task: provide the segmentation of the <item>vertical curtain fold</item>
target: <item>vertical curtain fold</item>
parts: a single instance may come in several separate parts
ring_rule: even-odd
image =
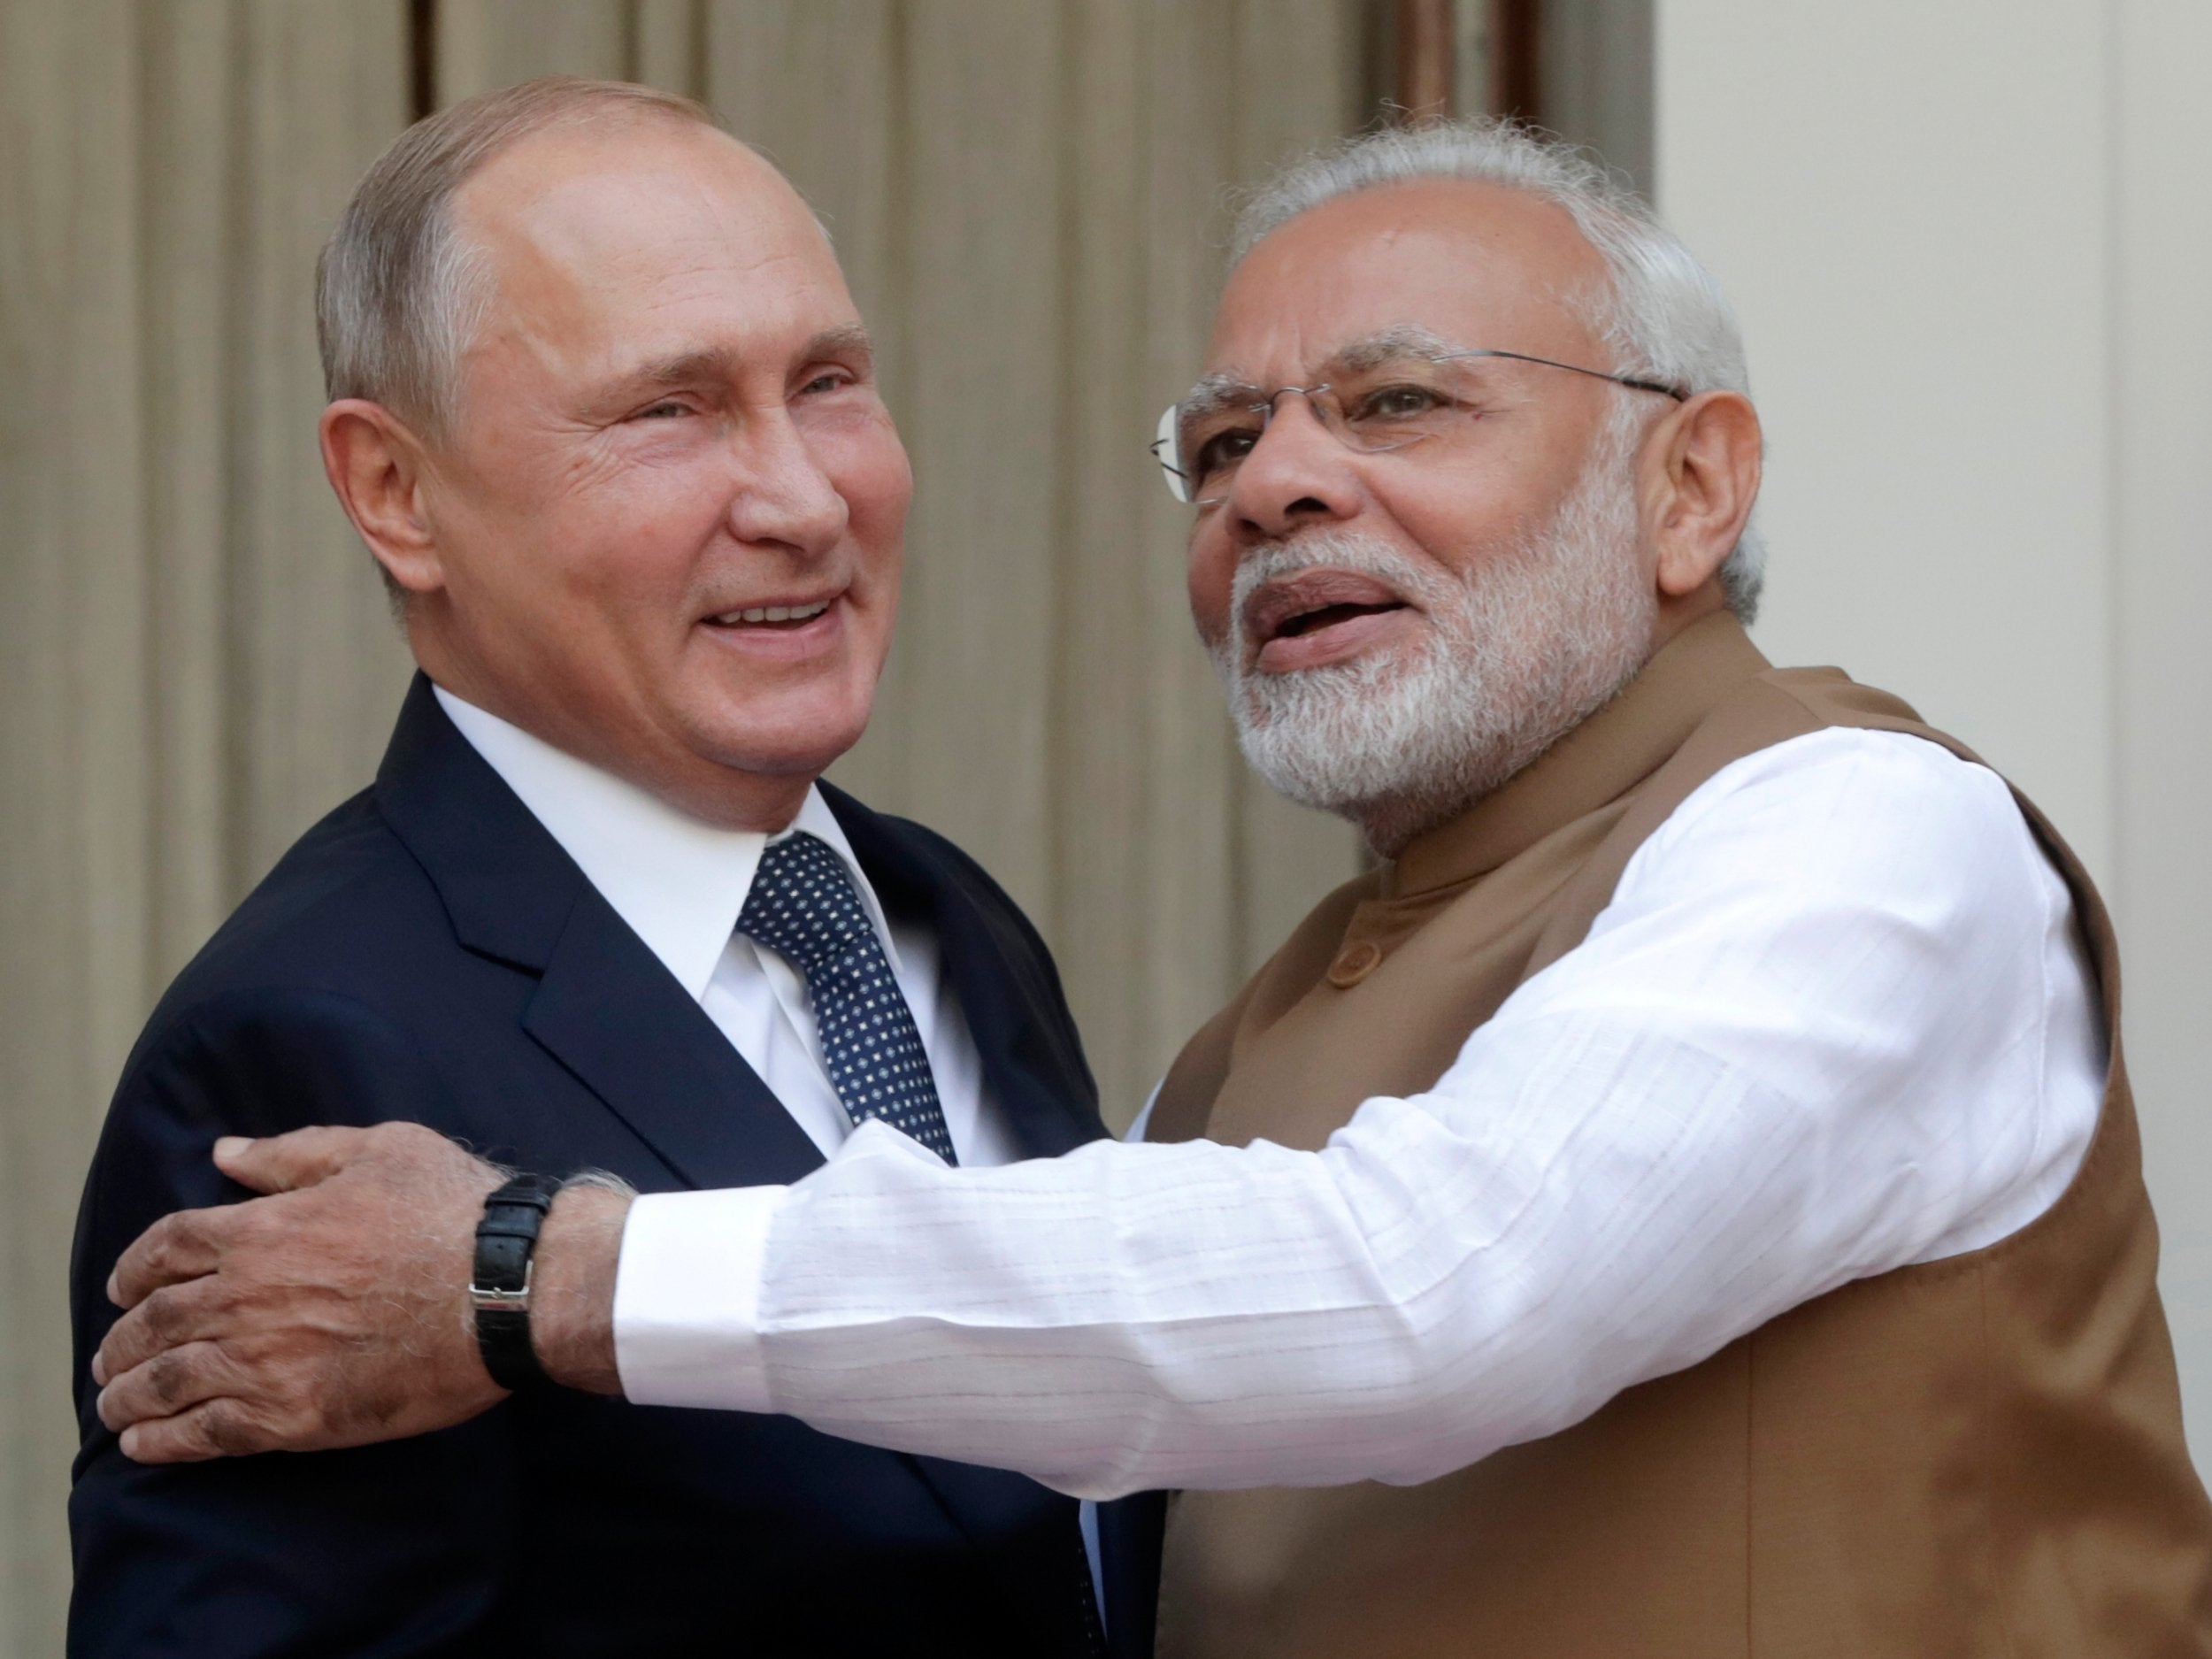
[[[373,574],[321,480],[313,424],[322,403],[309,287],[314,254],[355,179],[405,121],[403,18],[396,0],[308,8],[282,0],[165,0],[161,5],[7,0],[0,18],[0,520],[9,526],[0,638],[0,1652],[58,1654],[70,1571],[62,1506],[73,1444],[64,1285],[77,1194],[109,1090],[160,988],[286,843],[369,776],[409,666]]]

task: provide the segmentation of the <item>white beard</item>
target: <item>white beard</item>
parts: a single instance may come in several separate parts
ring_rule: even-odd
[[[1230,617],[1240,619],[1261,583],[1315,565],[1374,575],[1425,611],[1432,628],[1417,648],[1295,672],[1268,674],[1247,668],[1240,619],[1212,650],[1248,762],[1271,787],[1292,800],[1353,819],[1379,854],[1394,857],[1413,836],[1451,818],[1504,782],[1613,696],[1641,669],[1650,649],[1658,600],[1633,557],[1638,525],[1629,460],[1636,434],[1626,423],[1609,423],[1551,524],[1454,578],[1366,536],[1311,531],[1249,557],[1237,569]]]

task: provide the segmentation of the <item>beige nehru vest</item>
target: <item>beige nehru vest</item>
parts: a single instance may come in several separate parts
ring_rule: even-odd
[[[1992,1248],[1851,1284],[1774,1319],[1695,1367],[1627,1390],[1584,1423],[1422,1486],[1182,1494],[1171,1511],[1161,1609],[1161,1659],[1498,1655],[1500,1659],[1808,1659],[2212,1654],[2212,1511],[2183,1445],[2175,1366],[2154,1283],[2156,1244],[2120,1050],[2117,964],[2105,910],[2076,859],[2024,799],[2019,806],[2069,885],[2101,982],[2113,1058],[2100,1125],[2080,1173],[2045,1217]],[[1630,689],[1495,795],[1324,902],[1237,999],[1190,1042],[1162,1087],[1152,1135],[1318,1148],[1365,1097],[1423,1090],[1517,985],[1580,942],[1638,846],[1699,786],[1736,758],[1835,725],[1905,732],[1966,755],[1897,701],[1828,670],[1772,670],[1731,618],[1701,621],[1664,649]]]

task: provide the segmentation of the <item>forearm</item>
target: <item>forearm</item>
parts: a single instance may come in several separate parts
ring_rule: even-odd
[[[1092,1147],[1059,1160],[987,1171],[947,1171],[887,1133],[872,1134],[779,1202],[758,1265],[752,1326],[711,1319],[712,1291],[702,1302],[696,1363],[652,1378],[625,1373],[633,1400],[785,1412],[848,1439],[1017,1470],[1076,1495],[1104,1497],[1152,1486],[1205,1487],[1424,1480],[1579,1419],[1628,1384],[1693,1362],[1753,1325],[1856,1270],[1855,1257],[1824,1248],[1772,1249],[1777,1225],[1801,1207],[1801,1141],[1786,1113],[1717,1070],[1703,1122],[1728,1179],[1678,1202],[1636,1202],[1601,1212],[1573,1202],[1577,1184],[1624,1169],[1658,1169],[1679,1148],[1681,1125],[1624,1099],[1571,1118],[1504,1099],[1445,1122],[1464,1102],[1378,1101],[1324,1154],[1213,1145]],[[1538,1091],[1590,1056],[1586,1048],[1526,1077]],[[1603,1171],[1586,1155],[1593,1139],[1607,1144]]]
[[[559,1385],[611,1396],[621,1393],[613,1330],[614,1292],[624,1224],[634,1195],[626,1191],[599,1185],[570,1185],[558,1193],[542,1225],[534,1267],[531,1321],[533,1347],[541,1367]]]

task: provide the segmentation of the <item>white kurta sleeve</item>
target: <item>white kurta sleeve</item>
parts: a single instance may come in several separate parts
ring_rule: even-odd
[[[1099,1142],[1057,1160],[952,1171],[889,1128],[864,1126],[827,1165],[790,1189],[639,1200],[626,1240],[616,1332],[625,1388],[639,1402],[782,1411],[853,1440],[1023,1471],[1066,1492],[1101,1498],[1143,1488],[1421,1481],[1580,1420],[1624,1387],[1694,1363],[1786,1309],[1853,1279],[1992,1242],[2047,1209],[2080,1162],[2101,1097],[2102,1045],[2067,895],[1995,776],[1909,737],[1831,730],[1740,760],[1701,787],[1640,849],[1586,941],[1515,993],[1427,1093],[1367,1101],[1324,1150]]]

